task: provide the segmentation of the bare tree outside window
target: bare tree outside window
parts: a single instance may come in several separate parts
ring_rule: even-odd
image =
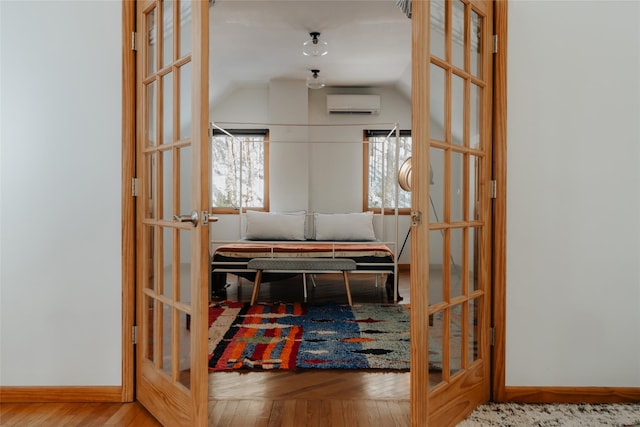
[[[409,131],[401,131],[398,139],[393,133],[390,137],[387,131],[366,131],[367,144],[365,144],[365,168],[367,172],[366,205],[365,210],[380,211],[384,202],[384,209],[393,209],[396,204],[396,192],[398,192],[398,209],[403,210],[409,210],[411,206],[411,193],[399,188],[396,167],[402,164],[404,160],[411,156],[411,147],[412,139]],[[399,144],[398,156],[399,160],[396,164],[396,144]]]
[[[212,141],[212,153],[211,198],[214,212],[239,212],[240,207],[244,209],[268,210],[268,198],[267,194],[268,184],[268,131],[262,130],[240,131],[228,131],[232,136],[219,132],[215,132]]]

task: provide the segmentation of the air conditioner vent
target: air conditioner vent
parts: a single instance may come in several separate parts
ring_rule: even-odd
[[[330,114],[358,114],[369,115],[378,114],[380,110],[380,95],[348,94],[331,94],[327,96],[327,112]]]

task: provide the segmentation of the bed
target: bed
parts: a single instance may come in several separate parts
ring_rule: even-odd
[[[340,214],[308,213],[303,211],[280,213],[271,213],[246,211],[244,238],[231,242],[212,242],[211,271],[211,298],[224,295],[227,281],[227,272],[254,281],[256,271],[248,268],[247,264],[253,259],[260,258],[331,258],[350,259],[356,262],[356,268],[348,274],[375,274],[375,286],[383,277],[389,299],[395,295],[394,302],[399,299],[397,288],[397,261],[392,242],[381,242],[376,237],[373,224],[373,212],[364,212]],[[305,272],[292,271],[285,273],[264,273],[261,280],[268,282],[292,277]]]

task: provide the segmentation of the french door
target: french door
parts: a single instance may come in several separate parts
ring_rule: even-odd
[[[493,5],[491,1],[465,0],[413,1],[413,149],[413,205],[414,225],[412,235],[411,284],[412,310],[412,371],[411,375],[412,425],[419,426],[429,425],[440,426],[455,425],[476,407],[490,399],[490,275],[491,255],[492,55]]]
[[[137,325],[136,372],[136,397],[164,426],[207,426],[207,402],[206,317],[209,269],[208,256],[209,230],[207,226],[209,206],[208,85],[208,1],[137,0],[136,5],[136,173],[137,177],[136,228],[136,321]]]

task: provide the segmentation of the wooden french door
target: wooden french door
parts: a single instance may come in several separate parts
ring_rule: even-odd
[[[411,268],[412,322],[412,426],[442,426],[455,425],[476,407],[489,399],[490,391],[491,170],[492,140],[491,134],[493,1],[463,0],[413,1],[413,169],[413,200],[414,220]]]
[[[209,273],[208,252],[209,230],[207,226],[209,206],[208,85],[208,2],[185,0],[138,0],[136,4],[136,163],[137,184],[136,227],[136,321],[137,325],[136,372],[136,397],[164,426],[207,426],[207,399],[206,316]]]

